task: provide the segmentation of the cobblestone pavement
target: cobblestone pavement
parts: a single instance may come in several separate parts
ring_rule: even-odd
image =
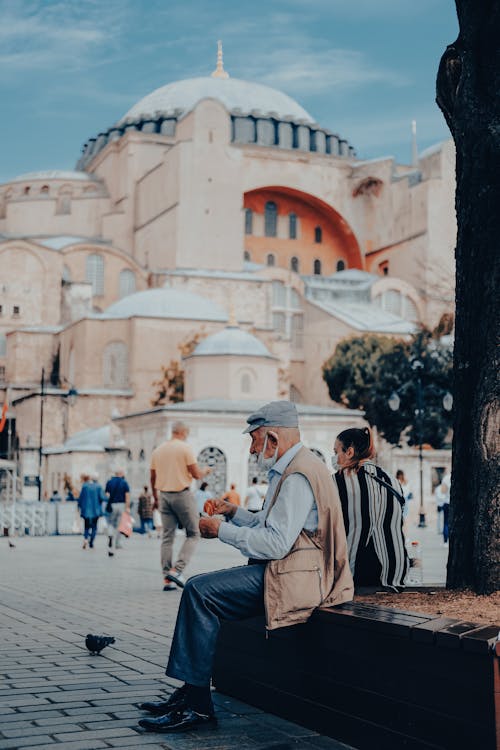
[[[102,748],[162,748],[166,750],[233,750],[347,749],[345,745],[214,692],[220,728],[173,736],[143,733],[136,723],[142,715],[136,704],[172,690],[176,683],[163,675],[181,593],[163,592],[159,567],[159,540],[135,536],[112,558],[107,558],[104,537],[97,537],[95,550],[82,550],[79,537],[24,538],[16,540],[16,549],[10,549],[6,539],[0,539],[0,672],[3,678],[0,688],[0,746],[1,750],[60,748],[71,750],[98,750]],[[215,540],[202,540],[188,572],[192,574],[240,564],[243,560],[238,552]],[[87,633],[115,635],[116,643],[106,648],[100,656],[90,656],[83,643]]]

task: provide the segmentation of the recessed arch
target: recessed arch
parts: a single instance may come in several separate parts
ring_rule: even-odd
[[[259,226],[265,225],[266,206],[273,204],[277,207],[277,232],[273,242],[273,252],[276,258],[276,267],[289,269],[292,256],[299,258],[302,272],[311,267],[312,257],[321,257],[324,275],[335,274],[337,261],[341,259],[345,262],[346,267],[364,270],[364,257],[354,232],[344,217],[333,207],[315,195],[283,185],[265,185],[248,190],[244,195],[244,209],[250,209]],[[255,263],[265,263],[269,247],[266,248],[266,233],[257,232],[252,235],[247,235],[245,245]],[[300,226],[300,232],[290,232],[290,215],[294,216],[293,222]]]

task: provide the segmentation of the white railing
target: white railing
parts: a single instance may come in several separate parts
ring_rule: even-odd
[[[0,529],[2,534],[4,528],[8,528],[10,536],[23,536],[27,534],[34,536],[40,536],[48,534],[48,512],[47,505],[43,503],[33,502],[4,502],[0,502]]]

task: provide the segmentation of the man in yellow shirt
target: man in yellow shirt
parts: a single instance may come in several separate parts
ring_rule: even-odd
[[[199,516],[194,496],[189,488],[193,479],[202,479],[210,473],[211,469],[207,467],[202,469],[198,465],[192,449],[186,442],[190,430],[183,422],[175,422],[172,427],[172,438],[158,446],[152,453],[150,469],[151,485],[155,508],[160,508],[163,530],[161,549],[161,562],[164,578],[164,591],[173,590],[178,586],[183,588],[185,581],[183,573],[192,555],[200,537],[198,524]],[[179,524],[185,529],[186,537],[174,566],[173,562],[173,546],[175,533]]]

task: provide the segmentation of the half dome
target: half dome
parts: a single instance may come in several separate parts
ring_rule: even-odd
[[[233,78],[224,79],[209,77],[198,77],[200,78],[187,79],[168,84],[155,90],[136,103],[124,116],[120,122],[155,116],[159,112],[180,110],[184,113],[191,111],[202,99],[211,98],[218,100],[230,111],[239,110],[245,114],[257,109],[262,115],[273,113],[281,119],[303,120],[310,123],[315,122],[307,111],[292,98],[280,91],[264,85]]]
[[[191,292],[166,287],[162,287],[134,293],[123,298],[109,306],[100,317],[113,318],[148,317],[225,322],[228,318],[226,312],[213,302],[206,298]]]
[[[274,358],[265,345],[257,338],[251,334],[235,326],[229,326],[222,330],[209,336],[201,341],[194,350],[190,356],[207,356],[222,355],[245,356]]]

